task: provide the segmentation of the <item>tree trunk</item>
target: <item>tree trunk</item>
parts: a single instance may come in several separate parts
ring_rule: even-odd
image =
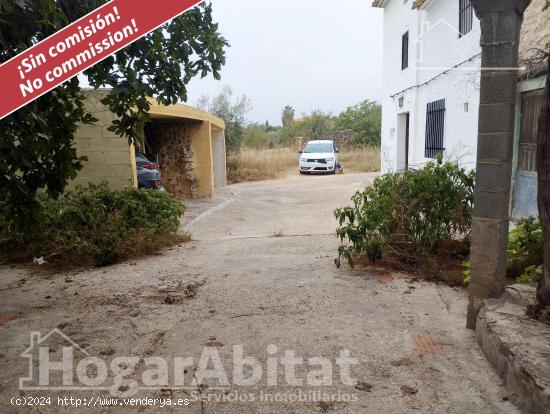
[[[537,302],[543,307],[550,306],[550,57],[549,55],[546,85],[545,98],[539,123],[537,146],[537,162],[538,184],[538,201],[539,215],[542,226],[544,238],[544,252],[543,273],[537,289]]]

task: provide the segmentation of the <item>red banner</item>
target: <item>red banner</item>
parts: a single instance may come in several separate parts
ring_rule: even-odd
[[[0,119],[4,117],[90,67],[197,4],[201,0],[112,0],[15,57],[0,65],[0,82],[2,93],[0,104]]]

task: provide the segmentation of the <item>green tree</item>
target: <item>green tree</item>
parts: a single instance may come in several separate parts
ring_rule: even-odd
[[[331,114],[325,113],[320,110],[314,110],[311,114],[302,116],[302,118],[293,120],[281,129],[280,139],[282,146],[291,146],[296,144],[296,139],[299,137],[303,137],[311,139],[322,139],[335,132],[335,122],[334,118]]]
[[[225,86],[220,94],[212,98],[205,95],[199,101],[197,105],[200,108],[208,111],[214,115],[224,120],[226,127],[225,133],[226,137],[226,149],[228,153],[238,152],[240,150],[246,126],[246,115],[251,109],[250,101],[246,95],[242,95],[233,102],[233,93],[230,87]]]
[[[257,123],[252,123],[246,127],[242,141],[242,146],[249,148],[259,149],[268,147],[269,140],[270,138],[269,134],[266,130],[265,126],[261,125]]]
[[[89,84],[95,88],[107,86],[112,88],[112,93],[103,101],[118,118],[110,128],[131,143],[140,141],[149,106],[147,96],[155,96],[160,103],[171,104],[188,99],[186,86],[193,77],[211,74],[218,80],[219,72],[225,61],[225,48],[228,44],[218,31],[218,25],[212,21],[212,9],[210,3],[203,3],[169,22],[84,72]],[[0,218],[0,229],[15,226],[29,230],[38,216],[35,198],[38,190],[44,188],[49,195],[56,198],[82,167],[83,159],[79,159],[73,146],[75,133],[79,123],[91,123],[95,121],[84,109],[79,81],[76,77],[0,121]],[[69,0],[0,0],[0,63],[8,60],[106,2],[106,0],[82,0],[77,2]]]
[[[294,121],[295,113],[295,109],[288,105],[286,106],[285,106],[282,112],[282,119],[281,117],[283,127],[289,127],[292,123]]]
[[[349,107],[336,118],[336,128],[339,130],[353,130],[352,143],[362,145],[380,145],[381,125],[381,107],[378,103],[366,100],[356,105]]]
[[[302,136],[311,139],[322,139],[335,132],[335,121],[333,116],[320,110],[315,110],[309,115],[305,116],[300,120],[295,122],[297,136]]]

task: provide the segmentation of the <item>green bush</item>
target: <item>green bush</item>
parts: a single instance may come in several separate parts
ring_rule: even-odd
[[[435,252],[447,241],[468,239],[470,233],[473,205],[474,173],[465,171],[455,163],[443,162],[439,159],[427,164],[424,168],[385,175],[375,181],[373,185],[355,194],[352,199],[354,205],[336,210],[335,215],[339,222],[339,226],[336,232],[341,241],[336,262],[339,267],[342,257],[352,266],[357,257],[365,256],[372,262],[380,260],[385,253],[392,253],[405,262],[416,262]]]
[[[0,230],[0,246],[3,250],[24,258],[35,256],[54,257],[65,262],[92,262],[99,266],[112,264],[123,258],[150,253],[177,240],[179,221],[185,210],[184,206],[169,194],[151,190],[134,189],[112,190],[103,185],[90,185],[67,192],[57,199],[48,198],[45,194],[38,197],[40,208],[40,219],[31,234],[24,234],[7,225]],[[0,222],[9,222],[5,217],[0,218]]]
[[[541,223],[534,218],[530,218],[519,220],[517,227],[510,231],[509,235],[508,250],[508,262],[507,273],[509,277],[517,278],[519,283],[532,283],[538,281],[542,272],[543,256],[543,235]]]
[[[543,234],[541,224],[534,218],[520,219],[516,228],[512,229],[509,233],[508,246],[507,253],[508,257],[507,268],[507,277],[517,279],[518,283],[526,284],[535,283],[539,280],[542,274],[543,252]],[[470,260],[463,262],[464,272],[464,283],[468,284],[470,280]]]

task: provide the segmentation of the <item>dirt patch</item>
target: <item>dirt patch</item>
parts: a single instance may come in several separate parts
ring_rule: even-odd
[[[358,382],[356,386],[354,387],[358,390],[363,391],[370,392],[373,386],[373,385],[368,383],[362,382]]]
[[[414,395],[418,393],[418,389],[407,385],[404,385],[400,387],[401,390],[403,395]]]
[[[387,269],[382,271],[378,270],[378,279],[380,283],[388,283],[390,280],[386,275],[396,271],[408,274],[408,283],[414,284],[420,279],[432,281],[439,281],[445,283],[450,286],[464,286],[464,269],[463,262],[468,258],[468,253],[467,246],[460,244],[455,246],[454,250],[449,247],[435,254],[428,257],[416,260],[404,260],[400,257],[391,254],[387,254],[379,261],[374,264],[365,257],[356,259],[355,267],[359,269]]]
[[[417,353],[420,355],[436,355],[442,353],[442,348],[440,344],[430,335],[426,334],[419,335],[414,335],[412,339],[415,345]]]
[[[391,360],[390,364],[395,367],[400,367],[404,366],[406,367],[411,366],[415,364],[415,361],[412,359],[408,357],[405,357],[398,360],[392,361]]]
[[[323,401],[319,401],[318,404],[320,413],[327,413],[331,411],[335,408],[335,402],[333,401],[329,402]]]
[[[13,319],[13,316],[9,315],[0,314],[0,325],[2,325]]]
[[[164,299],[164,303],[169,304],[179,303],[187,299],[191,299],[195,298],[198,292],[199,288],[205,285],[206,280],[204,280],[197,282],[186,283],[186,282],[179,280],[175,286],[167,286],[159,287],[159,291],[164,292],[168,292]]]
[[[390,272],[379,272],[377,276],[377,279],[379,283],[386,284],[394,280],[394,278]]]

